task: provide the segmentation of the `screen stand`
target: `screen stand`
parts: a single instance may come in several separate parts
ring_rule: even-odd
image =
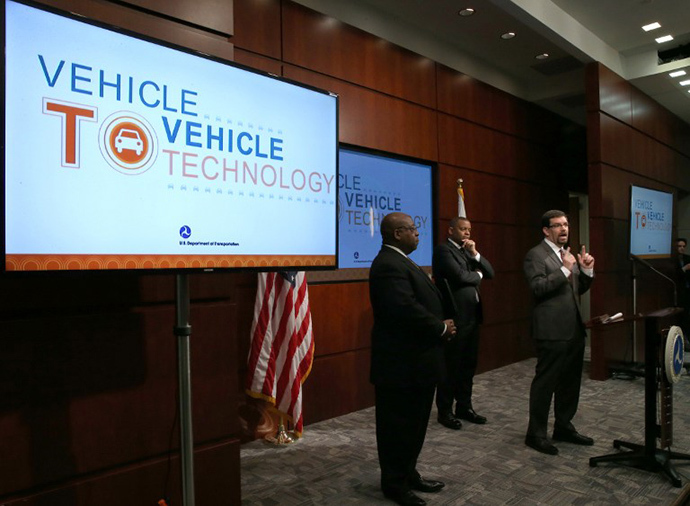
[[[174,329],[174,333],[177,338],[178,352],[179,411],[180,420],[181,475],[182,479],[183,506],[195,506],[193,456],[194,449],[192,423],[191,394],[190,347],[191,326],[189,322],[190,297],[189,292],[189,282],[187,274],[177,274],[176,279],[176,323]]]

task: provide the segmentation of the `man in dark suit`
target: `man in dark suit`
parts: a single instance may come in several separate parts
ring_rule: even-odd
[[[580,315],[578,296],[589,289],[593,278],[594,259],[583,246],[576,259],[567,247],[569,227],[567,217],[561,210],[546,211],[542,218],[543,241],[527,253],[524,262],[524,271],[534,299],[532,330],[536,345],[537,361],[535,376],[531,384],[529,406],[529,421],[525,444],[542,453],[556,455],[559,450],[547,440],[547,425],[551,402],[554,398],[555,423],[552,436],[554,440],[583,445],[593,445],[592,439],[577,432],[571,421],[578,408],[585,343],[585,328]]]
[[[478,424],[485,424],[487,419],[474,411],[472,401],[473,378],[476,371],[479,345],[479,326],[482,322],[482,308],[478,287],[483,278],[490,279],[494,277],[494,271],[489,261],[478,253],[475,242],[471,238],[471,222],[464,217],[454,217],[450,222],[448,232],[448,241],[435,247],[432,264],[434,277],[443,295],[447,308],[451,309],[457,329],[456,338],[445,344],[446,380],[437,385],[436,400],[439,423],[451,429],[457,430],[462,427],[461,419]],[[457,404],[453,413],[453,402]]]
[[[677,253],[675,261],[676,269],[676,284],[678,296],[678,305],[686,311],[682,316],[681,325],[684,335],[686,343],[690,342],[690,255],[685,254],[688,241],[684,238],[676,238],[676,249]],[[686,368],[690,373],[690,364]]]
[[[456,333],[453,320],[444,320],[444,310],[440,293],[427,274],[407,256],[417,248],[419,234],[410,215],[396,212],[385,216],[381,223],[382,247],[370,269],[370,297],[374,318],[371,352],[371,382],[375,385],[376,431],[382,490],[387,498],[406,506],[422,506],[427,503],[412,491],[437,492],[443,488],[443,482],[423,479],[415,467],[424,442],[436,385],[443,374],[443,343]]]

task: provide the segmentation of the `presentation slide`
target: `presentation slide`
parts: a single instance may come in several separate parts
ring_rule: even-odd
[[[636,186],[631,186],[630,250],[630,254],[645,258],[662,258],[671,256],[672,240],[673,212],[673,194]]]
[[[337,96],[107,29],[12,1],[6,1],[5,54],[5,270],[143,269],[182,268],[335,267],[337,255]]]
[[[411,215],[419,232],[419,246],[410,256],[420,266],[431,266],[433,246],[432,201],[432,166],[389,157],[341,148],[340,159],[338,210],[339,222],[339,268],[369,268],[381,246],[380,222],[385,215],[397,211]]]

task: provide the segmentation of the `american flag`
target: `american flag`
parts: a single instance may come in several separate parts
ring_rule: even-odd
[[[251,347],[249,352],[246,391],[250,396],[263,399],[273,404],[279,412],[291,421],[296,436],[301,436],[303,427],[302,404],[302,385],[311,370],[313,359],[314,346],[306,278],[305,272],[279,272],[275,273],[259,273],[258,284],[251,335]]]

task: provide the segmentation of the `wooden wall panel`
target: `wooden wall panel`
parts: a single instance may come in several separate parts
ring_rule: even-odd
[[[167,496],[171,499],[168,504],[178,504],[178,497],[181,497],[181,485],[179,473],[174,471],[168,477],[168,469],[175,470],[180,468],[179,454],[174,454],[170,460],[165,456],[134,465],[129,465],[122,469],[87,477],[75,483],[61,484],[43,492],[19,498],[9,497],[3,500],[3,506],[55,506],[92,505],[107,506],[138,505],[154,505],[165,496],[164,486],[168,483]],[[235,439],[201,447],[195,450],[196,499],[198,504],[209,504],[221,506],[232,506],[240,504],[239,442]]]
[[[632,149],[634,134],[632,130],[616,119],[601,113],[600,120],[601,157],[599,161],[615,167],[624,167],[631,168],[633,164],[633,149]]]
[[[280,59],[281,53],[281,0],[233,0],[235,7],[235,27],[232,42],[236,48],[241,48],[248,51],[276,59]]]
[[[339,22],[294,3],[285,1],[283,5],[283,58],[285,62],[309,69],[429,107],[435,107],[435,65],[433,61],[382,40],[370,34]]]
[[[309,287],[310,302],[315,340],[315,353],[317,357],[353,350],[364,349],[370,349],[370,334],[373,324],[373,315],[369,299],[369,286],[367,282],[352,283],[313,285]]]
[[[638,130],[642,131],[647,135],[668,145],[673,145],[674,130],[675,124],[669,121],[670,115],[663,109],[659,108],[657,103],[650,97],[646,95],[636,88],[631,85],[632,110],[631,125]]]
[[[228,35],[233,35],[233,3],[225,0],[197,0],[193,3],[185,2],[172,2],[168,0],[126,0],[127,3],[194,25]]]
[[[530,333],[530,323],[527,319],[508,323],[495,325],[487,324],[483,325],[481,329],[479,356],[477,369],[478,373],[495,369],[519,361],[524,360],[534,355],[534,348]],[[481,397],[476,404],[481,404]]]
[[[590,363],[590,375],[591,379],[603,381],[609,378],[611,374],[610,368],[623,364],[632,362],[634,342],[632,338],[633,329],[633,325],[625,323],[605,327],[591,331],[590,346],[592,359]]]
[[[664,108],[660,107],[658,103],[644,94],[635,87],[631,86],[632,96],[632,118],[631,125],[645,134],[674,149],[686,157],[690,156],[690,126]]]
[[[486,324],[500,323],[504,324],[529,318],[531,314],[531,295],[523,273],[522,268],[520,270],[512,271],[498,271],[494,279],[490,280],[483,280],[481,284],[481,291],[484,320]],[[495,269],[500,267],[491,260]],[[520,264],[524,256],[524,254],[519,256]]]
[[[340,97],[339,137],[341,142],[428,160],[437,160],[437,131],[436,114],[433,110],[338,80],[286,64],[284,72],[286,77],[327,90],[337,93]]]
[[[630,85],[613,72],[602,65],[596,66],[588,66],[586,71],[588,87],[588,95],[593,88],[597,88],[598,103],[594,104],[588,102],[589,107],[594,106],[595,110],[600,110],[624,123],[630,124],[632,120],[632,93]],[[602,132],[606,132],[607,128],[602,128]]]
[[[168,306],[119,312],[66,316],[54,315],[36,319],[5,321],[5,331],[0,338],[4,352],[0,357],[3,393],[0,403],[0,425],[3,429],[3,453],[14,457],[0,460],[0,496],[14,491],[93,472],[165,453],[169,450],[169,436],[176,414],[177,363],[175,338],[172,333],[175,310]],[[234,308],[226,304],[193,304],[191,319],[193,323],[192,360],[195,441],[199,443],[222,438],[238,430],[236,406],[238,387],[234,371],[226,366],[236,357],[236,343],[230,336],[219,333],[216,327],[233,329]],[[211,410],[214,417],[204,416]]]
[[[370,349],[355,350],[328,356],[318,357],[315,361],[310,376],[303,386],[303,408],[305,421],[313,423],[374,405],[374,387],[369,383],[370,363]]]
[[[606,216],[615,219],[628,221],[630,217],[630,186],[635,185],[648,187],[659,191],[672,192],[673,187],[648,178],[613,167],[593,163],[589,168],[590,172],[589,178],[591,183],[596,181],[596,187],[600,196],[594,196],[590,203],[590,217]]]
[[[503,132],[541,143],[555,142],[559,123],[554,115],[527,102],[519,100],[509,94],[466,75],[437,63],[438,103],[439,111]]]
[[[590,223],[591,250],[596,259],[596,281],[592,287],[591,314],[646,312],[670,305],[672,301],[672,286],[661,277],[642,265],[635,264],[636,291],[633,285],[633,264],[629,258],[629,226],[635,226],[634,217],[631,224],[629,204],[631,184],[677,193],[689,181],[687,147],[677,141],[688,135],[690,128],[613,72],[599,64],[590,64],[587,69]],[[630,329],[619,327],[592,332],[592,378],[605,379],[613,362],[632,358],[632,348],[629,338],[632,326],[628,325]],[[655,267],[670,274],[669,262],[655,261]],[[633,293],[637,294],[637,307],[633,308]]]
[[[188,26],[147,13],[129,8],[121,4],[112,3],[106,0],[40,0],[44,4],[79,14],[95,20],[110,24],[138,33],[229,60],[233,60],[233,47],[226,37]]]
[[[544,186],[536,182],[525,182],[478,171],[462,169],[442,164],[439,168],[438,175],[437,218],[448,220],[457,213],[457,179],[463,179],[466,209],[471,219],[487,222],[520,225],[539,224],[541,216],[546,210],[556,208],[567,208],[567,192],[563,188]]]
[[[629,243],[630,226],[628,220],[620,220],[608,218],[590,218],[590,238],[592,244],[598,245],[598,249],[595,251],[591,248],[591,254],[595,256],[596,268],[597,273],[601,272],[620,271],[630,272]]]
[[[236,46],[234,56],[234,61],[240,64],[265,72],[272,73],[278,75],[282,75],[282,62],[240,49],[239,50]]]
[[[542,184],[555,184],[556,174],[553,156],[546,147],[456,118],[445,114],[439,114],[439,161],[445,164],[468,168],[503,176],[525,180],[538,180]]]

